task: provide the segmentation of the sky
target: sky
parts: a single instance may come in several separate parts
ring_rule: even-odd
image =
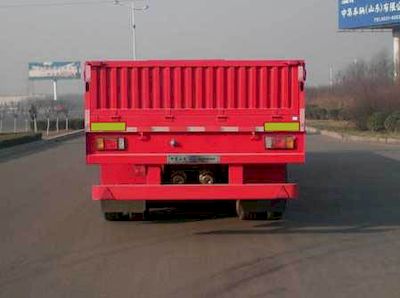
[[[148,0],[149,10],[136,13],[138,59],[213,59],[305,59],[308,66],[309,85],[321,85],[328,84],[330,66],[336,72],[356,59],[368,59],[382,50],[392,53],[392,40],[390,32],[358,33],[340,33],[337,28],[337,0],[170,0]],[[52,85],[50,81],[32,83],[27,80],[27,64],[32,61],[73,61],[123,59],[130,59],[131,35],[129,25],[129,7],[113,5],[111,0],[106,3],[86,4],[81,2],[100,2],[97,0],[0,0],[0,95],[26,94],[27,92],[52,93]],[[59,93],[82,93],[82,85],[81,81],[59,81]],[[77,5],[53,6],[35,6],[31,4],[67,3],[82,3]],[[18,5],[27,3],[32,5],[10,8],[5,5]],[[138,1],[138,7],[143,2]]]

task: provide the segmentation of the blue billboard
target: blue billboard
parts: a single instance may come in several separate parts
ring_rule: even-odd
[[[339,0],[339,29],[359,29],[368,28],[372,29],[379,28],[391,28],[400,26],[400,1],[388,0]]]

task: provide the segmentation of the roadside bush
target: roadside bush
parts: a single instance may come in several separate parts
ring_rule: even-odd
[[[367,126],[369,130],[376,132],[381,131],[385,129],[385,125],[384,124],[387,117],[387,113],[380,112],[376,112],[374,113],[368,117]]]
[[[339,120],[339,115],[341,111],[341,109],[331,109],[327,111],[327,115],[328,119],[333,120]]]
[[[360,105],[360,106],[353,107],[348,110],[348,112],[350,116],[351,122],[353,122],[356,128],[360,130],[364,131],[369,129],[368,122],[369,122],[370,114],[371,116],[374,112],[371,108],[365,105],[364,106]]]
[[[84,127],[84,120],[82,119],[71,119],[69,122],[69,129],[73,130],[77,130],[85,128]],[[64,125],[65,127],[65,123],[64,121]]]
[[[389,132],[393,132],[400,131],[400,111],[395,111],[397,112],[394,112],[387,117],[384,123],[384,125],[385,129]]]
[[[324,108],[320,108],[318,109],[317,118],[319,120],[326,120],[328,117],[328,111]]]
[[[328,111],[324,108],[319,107],[315,105],[311,105],[307,107],[306,112],[306,116],[308,119],[319,120],[326,120],[328,117]]]
[[[393,65],[391,61],[391,56],[385,52],[381,52],[374,57],[370,61],[356,60],[340,71],[337,75],[335,83],[331,90],[332,95],[324,94],[325,97],[333,98],[337,98],[337,107],[342,107],[342,111],[339,112],[338,119],[351,121],[358,130],[365,130],[369,129],[375,131],[384,130],[384,126],[381,125],[383,114],[376,113],[386,113],[389,111],[399,111],[400,107],[400,86],[393,83]],[[393,118],[390,125],[394,126],[396,122]],[[334,119],[335,114],[328,116]],[[317,91],[313,91],[318,95]]]
[[[309,119],[315,119],[315,109],[318,107],[314,105],[308,105],[306,109],[306,118]]]
[[[348,110],[346,109],[340,109],[339,112],[338,116],[338,120],[342,120],[346,121],[351,120],[351,116]]]

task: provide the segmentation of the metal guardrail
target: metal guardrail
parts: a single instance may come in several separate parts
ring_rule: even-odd
[[[0,119],[0,133],[9,133],[28,132],[32,131],[32,121],[30,118],[22,117],[18,118],[10,117],[5,117],[2,119]],[[70,114],[69,120],[74,119],[83,119],[83,117],[82,113],[75,113],[71,115]],[[66,118],[60,116],[59,120],[60,126],[65,126]],[[41,117],[36,120],[39,121],[46,121],[47,119],[43,117]],[[56,120],[56,118],[52,117],[51,116],[50,121],[52,122]]]

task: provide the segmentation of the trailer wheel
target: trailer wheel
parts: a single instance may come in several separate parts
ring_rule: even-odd
[[[130,213],[129,218],[130,221],[144,221],[148,220],[149,216],[149,212],[147,208],[144,213]]]
[[[104,213],[104,218],[108,221],[118,221],[122,220],[123,216],[123,214],[119,212],[104,212],[103,215]]]
[[[239,219],[242,220],[253,220],[257,218],[257,213],[247,210],[242,202],[243,201],[237,200],[236,203],[236,213]]]
[[[103,213],[104,217],[107,221],[142,221],[147,219],[149,212],[149,210],[144,201],[140,201],[125,202],[109,200],[103,200],[100,205],[102,213]]]
[[[269,220],[280,220],[282,219],[287,207],[287,200],[285,199],[278,199],[280,200],[275,200],[271,201],[267,210],[266,219]]]
[[[240,220],[279,220],[283,218],[284,213],[286,209],[287,201],[286,199],[280,199],[276,200],[272,200],[250,201],[244,201],[236,200],[236,211],[237,215]]]

